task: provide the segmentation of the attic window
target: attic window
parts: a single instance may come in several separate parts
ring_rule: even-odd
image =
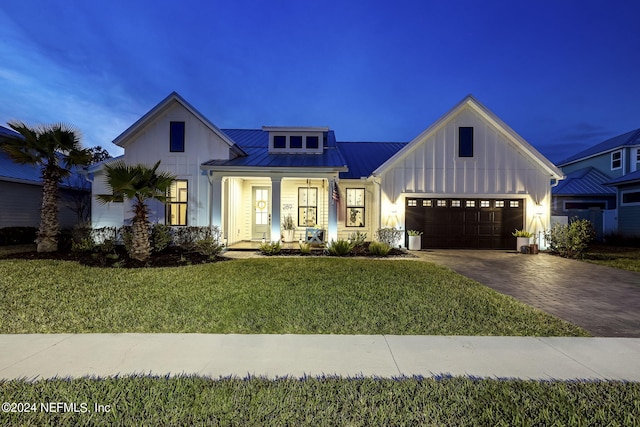
[[[294,135],[290,136],[290,148],[293,149],[301,149],[302,147],[302,136],[292,136]]]
[[[170,122],[170,152],[185,152],[185,122]]]
[[[316,136],[307,136],[306,139],[306,148],[311,149],[317,149],[319,145],[319,138]]]
[[[621,150],[619,150],[611,153],[611,170],[620,169],[622,165],[622,154]]]
[[[473,127],[459,127],[459,148],[458,153],[459,157],[474,157],[474,136]]]
[[[282,149],[286,148],[286,136],[281,135],[277,135],[275,136],[274,137],[274,148]]]

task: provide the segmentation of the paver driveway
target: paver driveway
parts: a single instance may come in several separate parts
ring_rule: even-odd
[[[640,273],[616,269],[553,256],[545,254],[531,255],[519,254],[515,252],[486,250],[482,251],[458,250],[429,250],[414,253],[419,255],[422,259],[446,266],[459,273],[475,280],[504,294],[510,295],[523,302],[582,327],[595,336],[618,337],[640,337]]]

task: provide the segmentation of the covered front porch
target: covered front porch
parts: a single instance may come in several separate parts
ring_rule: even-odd
[[[308,233],[315,233],[314,243],[322,243],[337,239],[337,206],[334,189],[337,185],[338,173],[310,173],[305,176],[284,173],[261,176],[255,173],[222,171],[210,171],[211,195],[210,201],[211,225],[220,227],[224,240],[229,248],[254,250],[258,248],[261,243],[282,240],[292,244],[297,250],[299,241],[308,241]],[[285,233],[286,224],[293,230],[289,233]]]

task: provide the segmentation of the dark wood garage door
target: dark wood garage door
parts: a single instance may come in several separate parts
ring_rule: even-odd
[[[511,233],[516,229],[522,229],[524,222],[524,199],[468,199],[422,198],[406,198],[406,209],[405,224],[407,230],[418,230],[423,232],[422,239],[422,248],[450,248],[511,249],[515,246],[515,239]]]

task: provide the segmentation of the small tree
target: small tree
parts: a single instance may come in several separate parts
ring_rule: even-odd
[[[122,202],[126,199],[134,201],[132,227],[132,245],[130,255],[133,259],[144,262],[151,256],[151,247],[149,231],[148,207],[145,202],[149,200],[157,200],[165,204],[167,190],[176,178],[173,174],[166,172],[157,172],[160,160],[151,168],[145,165],[139,164],[131,166],[120,160],[105,166],[107,177],[107,184],[112,194],[104,194],[96,196],[101,203]]]
[[[40,225],[36,240],[38,252],[50,252],[57,251],[58,247],[59,220],[58,215],[59,185],[64,177],[69,176],[73,167],[85,165],[89,163],[91,156],[90,152],[82,147],[80,141],[80,132],[68,125],[58,124],[40,126],[36,128],[30,127],[23,123],[18,121],[8,123],[11,128],[19,133],[22,137],[0,139],[0,148],[8,154],[16,163],[40,166],[43,186],[42,193],[41,214]]]

